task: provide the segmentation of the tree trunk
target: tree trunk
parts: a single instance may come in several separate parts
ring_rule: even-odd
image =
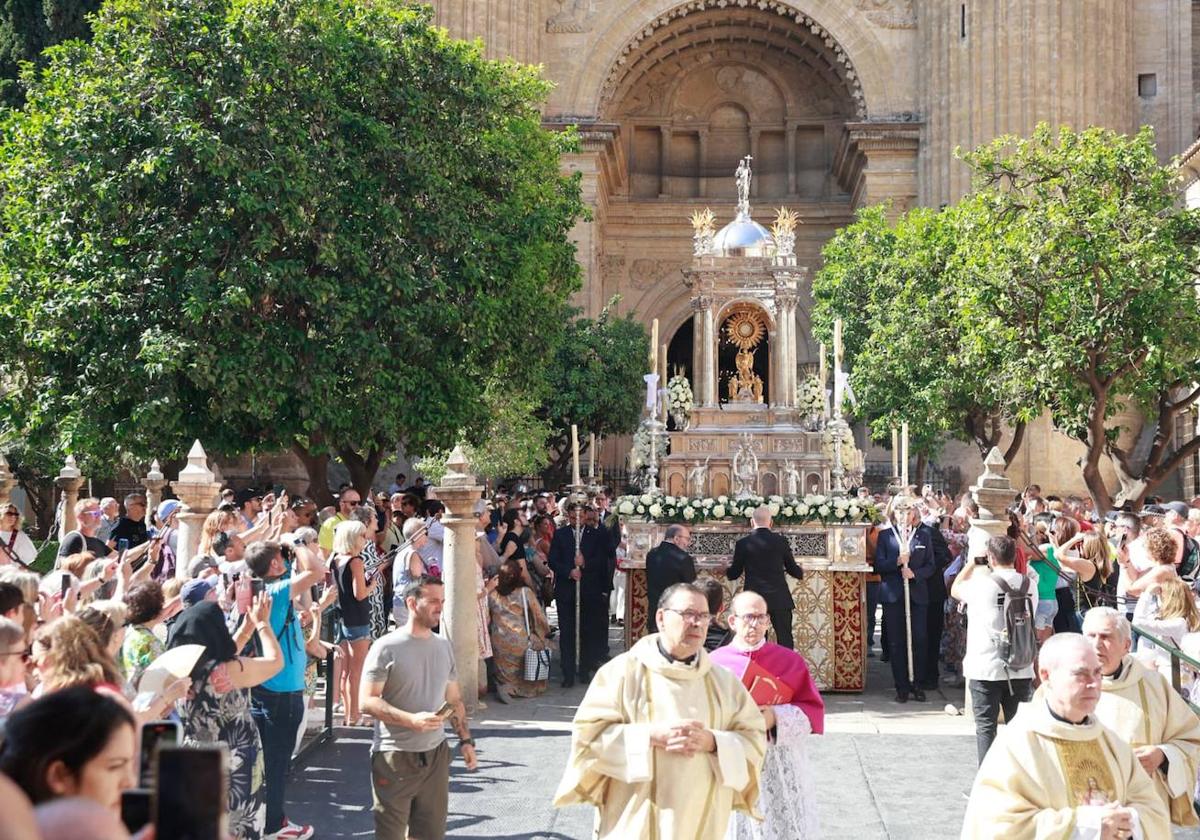
[[[43,539],[52,536],[57,495],[57,489],[52,480],[39,477],[24,477],[17,473],[17,484],[24,490],[34,517],[37,536]]]
[[[1022,445],[1026,430],[1026,425],[1025,421],[1018,421],[1013,428],[1013,438],[1008,447],[1004,453],[1004,458],[1006,467],[1011,466]]]
[[[1107,446],[1105,419],[1107,391],[1099,391],[1093,386],[1094,399],[1089,417],[1087,438],[1086,442],[1087,452],[1082,465],[1082,476],[1087,487],[1097,513],[1102,514],[1112,509],[1112,496],[1104,481],[1099,468],[1100,458]]]
[[[304,465],[309,479],[308,495],[317,504],[318,508],[334,505],[334,499],[328,483],[328,469],[329,457],[328,453],[313,454],[298,443],[293,443],[292,450]]]
[[[338,454],[350,473],[350,480],[352,485],[365,500],[371,491],[372,485],[383,458],[384,450],[380,448],[370,448],[365,458],[353,450],[346,448],[338,450]]]
[[[910,481],[910,484],[916,484],[919,493],[925,484],[924,477],[928,461],[928,457],[926,453],[922,452],[918,452],[916,462],[914,475],[911,477],[915,480]]]

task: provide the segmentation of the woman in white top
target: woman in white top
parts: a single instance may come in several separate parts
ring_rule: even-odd
[[[1174,577],[1152,585],[1138,600],[1133,621],[1136,628],[1187,652],[1196,648],[1196,637],[1200,635],[1200,611],[1189,586],[1181,579]],[[1147,640],[1138,639],[1136,654],[1145,664],[1156,668],[1167,680],[1171,679],[1171,656],[1168,651]],[[1181,670],[1182,686],[1187,687],[1192,677],[1189,669],[1185,668]]]
[[[21,529],[22,523],[21,513],[16,505],[8,503],[0,507],[0,566],[16,563],[20,565],[30,566],[36,559],[37,550],[32,541]]]

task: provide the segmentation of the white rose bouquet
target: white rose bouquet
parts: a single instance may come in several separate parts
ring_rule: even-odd
[[[801,381],[797,387],[796,402],[797,407],[802,414],[815,417],[824,415],[825,397],[824,389],[816,376],[810,376]]]

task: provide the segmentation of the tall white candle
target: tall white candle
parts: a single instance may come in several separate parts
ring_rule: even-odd
[[[824,389],[827,379],[826,346],[822,341],[819,345],[819,366],[818,377],[822,390]]]
[[[903,421],[901,433],[902,441],[901,486],[907,490],[909,483],[909,431],[907,421]]]
[[[891,432],[891,463],[892,467],[891,472],[892,477],[899,477],[899,432],[896,427],[892,427]]]
[[[835,320],[834,331],[834,352],[835,370],[840,371],[843,359],[842,326],[842,319],[839,318]]]
[[[596,442],[596,436],[594,433],[590,433],[589,438],[589,468],[588,473],[589,479],[595,478]]]
[[[651,372],[657,372],[657,361],[659,322],[656,317],[652,322],[651,338],[649,349],[649,363]]]
[[[576,424],[571,424],[571,431],[572,459],[572,483],[575,487],[581,485],[579,458],[579,446],[577,428]]]

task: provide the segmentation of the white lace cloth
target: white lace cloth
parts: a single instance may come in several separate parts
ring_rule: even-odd
[[[768,745],[761,777],[760,794],[757,809],[765,818],[759,822],[742,813],[734,813],[731,817],[725,840],[813,840],[820,836],[806,746],[812,730],[810,721],[801,709],[792,705],[778,705],[773,707],[776,718],[776,741]]]

